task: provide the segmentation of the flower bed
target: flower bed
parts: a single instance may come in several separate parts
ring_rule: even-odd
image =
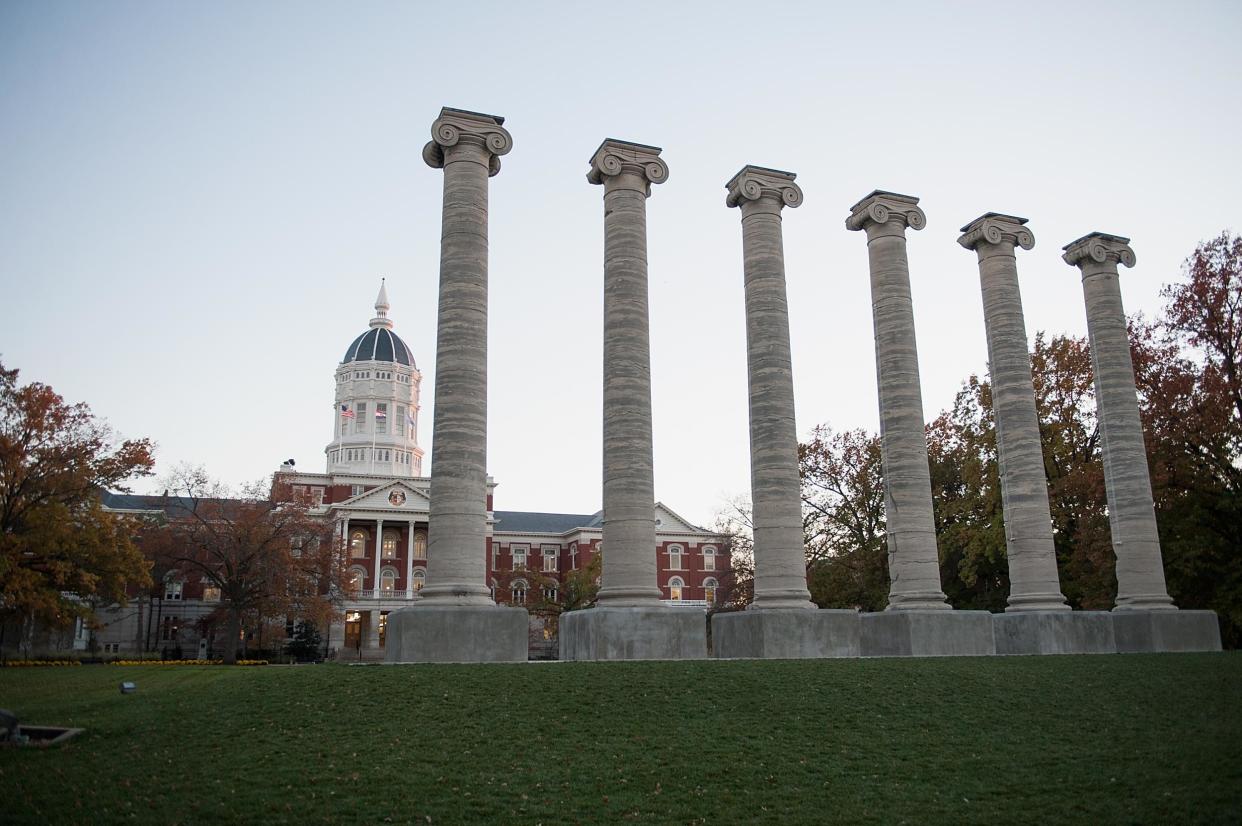
[[[212,660],[200,659],[183,659],[181,660],[121,660],[113,661],[110,665],[121,666],[193,666],[224,665],[223,660],[216,659]],[[237,660],[235,664],[239,666],[253,666],[268,665],[270,661],[264,660]]]
[[[79,661],[66,659],[58,660],[9,660],[0,664],[4,667],[18,668],[23,667],[48,667],[71,666],[78,666],[82,664]]]

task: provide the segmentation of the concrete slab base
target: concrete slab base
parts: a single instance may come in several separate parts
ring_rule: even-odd
[[[992,615],[984,611],[932,610],[897,610],[860,614],[861,657],[897,656],[983,656],[996,654]]]
[[[423,603],[393,611],[386,618],[385,663],[437,663],[526,662],[528,648],[528,614],[525,609],[512,607],[435,605]]]
[[[712,656],[718,658],[791,659],[855,657],[860,656],[860,633],[859,612],[852,610],[832,609],[810,610],[749,610],[715,614],[712,618]]]
[[[1221,651],[1219,622],[1215,612],[1207,610],[1121,610],[1111,612],[1116,642],[1116,650],[1120,653]]]
[[[1112,613],[1102,611],[1014,611],[992,615],[997,655],[1010,655],[1116,653]]]
[[[653,607],[599,607],[562,614],[559,621],[560,660],[624,660],[701,659],[707,656],[705,615],[701,611],[657,606]]]

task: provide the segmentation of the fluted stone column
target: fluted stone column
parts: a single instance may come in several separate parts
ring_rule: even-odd
[[[1119,285],[1118,262],[1132,268],[1136,261],[1129,239],[1097,232],[1085,236],[1065,246],[1063,260],[1081,270],[1096,391],[1112,542],[1116,558],[1118,589],[1115,610],[1175,608],[1166,587],[1126,323]]]
[[[428,166],[444,169],[440,276],[428,538],[427,584],[418,603],[389,615],[387,662],[468,661],[526,660],[525,611],[496,607],[485,584],[486,516],[486,410],[488,243],[488,179],[500,171],[500,156],[509,152],[513,142],[500,117],[445,107],[432,127],[432,139],[421,153]]]
[[[781,213],[784,206],[798,207],[804,198],[791,173],[747,165],[727,183],[727,206],[740,208],[742,217],[747,346],[755,576],[752,609],[814,609],[807,586],[787,296],[784,263]]]
[[[1024,218],[989,212],[962,228],[959,245],[977,252],[987,338],[1010,583],[1007,611],[1069,610],[1060,588],[1030,361],[1014,248],[1033,249],[1034,238]]]
[[[864,230],[867,234],[877,366],[890,585],[889,610],[949,609],[940,585],[930,479],[905,236],[907,226],[920,231],[927,221],[915,197],[877,190],[853,206],[845,227],[851,230]]]
[[[602,539],[605,549],[598,603],[603,606],[653,606],[661,603],[656,569],[646,221],[646,203],[652,184],[666,181],[669,167],[659,158],[660,148],[609,139],[593,154],[588,180],[604,187],[604,357],[603,414],[603,520]]]
[[[588,182],[604,186],[603,532],[603,570],[596,608],[564,613],[559,624],[560,656],[565,660],[674,659],[706,657],[706,626],[702,616],[663,605],[657,583],[651,406],[646,223],[646,202],[652,184],[667,181],[668,168],[656,147],[607,138],[591,157]]]

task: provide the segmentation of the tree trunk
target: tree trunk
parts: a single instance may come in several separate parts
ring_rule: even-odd
[[[223,660],[225,664],[234,665],[237,659],[237,646],[241,631],[241,615],[239,611],[229,610],[225,635],[225,643],[223,647]]]

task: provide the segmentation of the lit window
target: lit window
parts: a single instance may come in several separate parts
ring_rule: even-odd
[[[365,581],[366,574],[364,570],[355,566],[348,571],[348,582],[351,590],[356,591],[361,589]]]
[[[713,578],[707,578],[704,582],[705,600],[709,606],[714,606],[718,587],[718,582]]]
[[[416,559],[426,559],[427,551],[427,536],[425,532],[421,531],[414,532],[413,549],[413,557]]]
[[[180,580],[170,579],[166,583],[164,600],[181,600],[183,584]]]
[[[526,566],[526,557],[528,552],[529,546],[511,545],[512,563],[513,570],[524,569]]]
[[[683,566],[682,559],[683,551],[682,546],[674,545],[669,547],[668,551],[669,561],[669,570],[683,570]]]
[[[715,564],[716,548],[708,546],[703,549],[703,556],[704,560],[703,565],[703,570],[708,571],[715,571]]]
[[[205,602],[210,602],[214,603],[220,601],[221,592],[218,587],[211,585],[205,585],[203,589],[203,595],[202,600]]]
[[[543,564],[543,571],[548,572],[555,572],[557,569],[557,559],[559,552],[559,546],[543,546],[542,550]]]
[[[386,634],[387,616],[388,612],[381,612],[379,617],[378,632],[379,643],[380,647],[384,647],[386,640]]]
[[[180,628],[180,620],[178,616],[164,616],[161,629],[161,639],[164,641],[177,641]]]
[[[350,545],[350,554],[351,558],[361,558],[366,556],[366,534],[362,531],[356,531],[352,533]]]
[[[399,537],[396,531],[385,530],[383,534],[382,551],[382,558],[389,559],[397,558],[397,548]]]
[[[391,596],[395,589],[396,573],[391,569],[385,569],[381,574],[381,591],[386,596]]]
[[[421,591],[425,584],[425,574],[421,569],[414,571],[412,579],[413,579],[413,590],[416,592]]]
[[[670,600],[679,601],[683,599],[684,582],[678,577],[674,577],[670,579],[668,584],[670,596]]]
[[[523,580],[519,579],[512,583],[511,587],[512,603],[518,605],[524,605],[526,601],[526,593],[529,585]]]

